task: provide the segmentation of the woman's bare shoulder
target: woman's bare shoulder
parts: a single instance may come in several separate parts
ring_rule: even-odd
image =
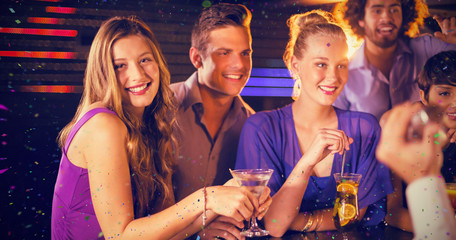
[[[97,137],[103,137],[107,138],[114,137],[116,138],[124,136],[127,134],[127,129],[124,122],[116,115],[109,113],[104,112],[100,112],[95,115],[87,121],[87,123],[80,129],[87,133],[91,133],[92,137],[93,137],[92,133],[96,133]],[[95,103],[88,106],[82,110],[82,116],[89,111],[96,108],[108,108],[100,103]]]

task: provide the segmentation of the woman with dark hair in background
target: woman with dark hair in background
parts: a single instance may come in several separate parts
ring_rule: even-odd
[[[455,135],[456,125],[456,51],[446,51],[437,54],[427,60],[419,76],[418,83],[421,103],[426,106],[436,107],[437,109],[435,118],[440,118],[444,126],[448,129],[447,134],[450,137]],[[407,201],[404,200],[406,186],[397,173],[392,172],[392,180],[394,188],[394,193],[388,196],[388,213],[386,219],[388,224],[406,231],[412,232],[414,231],[409,210],[404,205]],[[443,164],[441,168],[441,174],[446,182],[456,182],[456,143],[448,141],[448,144],[442,146],[443,154]],[[381,123],[385,122],[388,117],[389,119],[390,112],[387,112],[382,118]],[[436,156],[435,161],[436,165],[442,164]],[[414,230],[420,232],[420,228]]]

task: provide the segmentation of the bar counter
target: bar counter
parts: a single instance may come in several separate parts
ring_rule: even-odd
[[[310,232],[306,233],[293,231],[290,231],[280,238],[268,236],[266,237],[246,238],[249,239],[255,239],[259,240],[268,239],[299,240],[413,240],[413,233],[407,232],[394,227],[388,226],[377,226],[369,229],[363,229],[359,228],[354,230],[342,233],[336,230],[332,231]],[[344,235],[346,236],[344,239]]]

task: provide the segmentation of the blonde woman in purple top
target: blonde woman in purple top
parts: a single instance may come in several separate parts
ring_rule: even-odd
[[[360,214],[360,226],[375,226],[383,220],[386,212],[386,195],[393,191],[388,170],[375,159],[375,151],[380,135],[380,127],[374,116],[364,113],[341,110],[331,106],[346,84],[348,76],[348,61],[347,54],[348,48],[344,32],[338,25],[332,22],[330,14],[320,10],[292,16],[288,21],[290,29],[290,38],[284,56],[285,63],[300,86],[299,94],[294,103],[276,110],[256,113],[247,119],[241,134],[235,168],[272,168],[274,172],[268,184],[273,194],[273,202],[265,217],[265,226],[272,236],[282,236],[287,230],[304,231],[319,231],[334,230],[333,209],[336,193],[336,183],[333,175],[340,172],[343,166],[346,172],[362,174],[358,194]],[[345,165],[342,166],[342,154],[347,150]]]
[[[198,190],[175,204],[171,181],[174,157],[172,151],[174,140],[172,133],[175,121],[174,108],[171,103],[171,92],[169,88],[170,75],[157,41],[148,26],[143,22],[134,17],[114,17],[103,23],[95,37],[89,53],[84,81],[84,92],[78,109],[73,119],[59,134],[59,143],[63,150],[62,158],[55,188],[52,213],[52,239],[95,239],[100,238],[113,239],[157,239],[184,238],[200,230],[204,222],[202,217],[209,222],[218,215],[230,217],[239,221],[249,219],[255,210],[259,209],[258,201],[247,189],[231,186],[216,186]],[[268,208],[270,200],[260,207]]]

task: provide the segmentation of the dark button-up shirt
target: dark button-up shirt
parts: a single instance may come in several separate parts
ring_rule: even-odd
[[[213,140],[202,120],[204,109],[197,80],[197,74],[196,72],[184,82],[174,83],[171,86],[176,98],[178,106],[177,119],[179,128],[176,134],[178,142],[178,155],[176,160],[177,168],[174,174],[173,179],[176,201],[180,200],[197,190],[205,186],[217,185],[221,185],[231,178],[229,168],[234,169],[238,144],[241,131],[244,123],[249,116],[255,112],[244,102],[240,96],[236,96],[216,138]]]

